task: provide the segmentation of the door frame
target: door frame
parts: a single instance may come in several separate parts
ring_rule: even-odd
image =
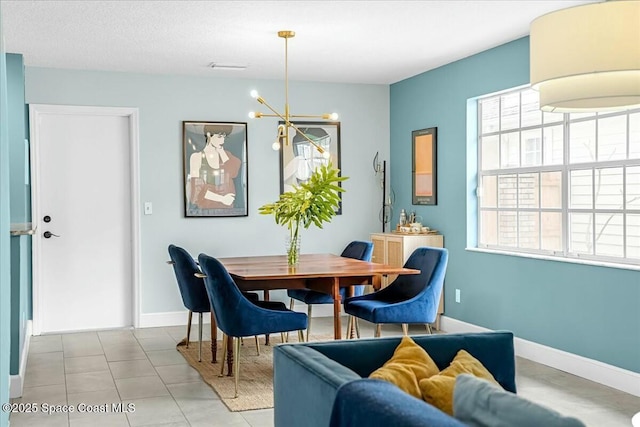
[[[131,278],[132,288],[132,318],[134,327],[139,327],[140,321],[140,220],[139,214],[140,210],[139,171],[139,115],[138,108],[118,107],[73,106],[65,105],[37,104],[29,104],[31,192],[32,222],[39,223],[40,214],[39,169],[41,160],[39,151],[40,141],[40,130],[38,124],[43,115],[96,115],[120,117],[127,118],[129,125],[130,165],[130,192],[131,196],[130,209],[132,252]],[[40,261],[42,241],[38,232],[32,240],[32,264],[33,268],[32,281],[33,335],[40,335],[42,330],[42,302]]]

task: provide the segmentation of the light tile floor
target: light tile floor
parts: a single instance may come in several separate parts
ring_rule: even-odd
[[[176,345],[185,335],[185,327],[167,327],[146,329],[103,331],[31,337],[23,398],[15,399],[14,403],[36,403],[41,412],[44,402],[50,405],[94,405],[97,409],[106,404],[135,404],[135,412],[85,413],[76,412],[45,415],[41,413],[21,413],[11,414],[11,427],[28,426],[110,426],[223,426],[262,427],[273,426],[273,409],[230,413],[213,391],[187,363],[175,349]],[[640,411],[640,398],[616,390],[522,358],[517,358],[517,383],[519,395],[564,413],[575,416],[591,427],[630,427],[633,414]],[[332,318],[313,318],[312,335],[332,333]],[[400,326],[384,326],[382,334],[387,336],[401,334]],[[373,337],[373,327],[362,321],[361,331],[363,337]],[[424,334],[423,327],[411,326],[410,334]],[[192,340],[197,340],[197,326],[192,329]],[[205,340],[210,338],[205,326]]]

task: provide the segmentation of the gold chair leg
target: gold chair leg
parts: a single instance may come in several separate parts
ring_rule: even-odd
[[[191,310],[189,310],[188,317],[187,330],[186,347],[188,350],[189,346],[190,336],[192,320],[192,314],[193,314]]]
[[[408,336],[408,324],[404,323],[402,325],[403,334],[404,336]]]
[[[357,317],[353,316],[353,320],[355,324],[356,335],[359,340],[360,338],[360,333],[358,319]]]
[[[427,332],[427,333],[431,334],[433,333],[432,329],[431,324],[425,324],[425,325]]]
[[[298,338],[299,342],[304,342],[304,337],[303,332],[302,330],[298,330]]]
[[[257,355],[260,356],[260,348],[259,343],[258,336],[253,337],[255,338],[255,342],[257,351]]]
[[[240,371],[240,338],[234,338],[235,349],[234,354],[234,361],[235,365],[234,366],[235,388],[235,394],[234,398],[238,398],[238,386]]]
[[[202,337],[203,333],[202,329],[203,325],[203,313],[199,313],[199,346],[198,361],[201,362],[202,350]]]
[[[226,334],[222,333],[222,355],[221,368],[220,372],[219,377],[223,377],[224,375],[225,360],[227,356],[227,339]]]
[[[351,334],[352,333],[353,323],[353,316],[351,315],[348,316],[347,328],[345,336],[349,339],[353,338]]]
[[[281,332],[281,337],[282,343],[288,342],[288,337],[284,334],[286,333]]]
[[[376,324],[375,332],[374,333],[374,337],[376,337],[376,338],[381,336],[381,324]]]
[[[309,339],[310,331],[311,327],[312,311],[313,304],[308,304],[308,324],[306,334],[306,340],[308,343]]]

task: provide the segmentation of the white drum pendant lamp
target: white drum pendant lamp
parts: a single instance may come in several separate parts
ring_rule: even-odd
[[[544,15],[534,20],[530,28],[530,78],[533,88],[539,91],[540,107],[543,111],[568,112],[613,110],[640,105],[640,0],[615,0],[569,8]]]

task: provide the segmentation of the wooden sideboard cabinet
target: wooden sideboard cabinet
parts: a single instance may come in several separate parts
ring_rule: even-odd
[[[370,236],[373,246],[372,262],[380,263],[395,266],[403,266],[406,261],[416,248],[426,246],[437,247],[444,248],[444,239],[443,235],[435,234],[411,234],[389,233],[372,233]],[[444,288],[439,303],[437,319],[435,325],[436,329],[440,330],[440,317],[444,310]],[[398,275],[391,275],[382,279],[382,288],[391,283]]]

